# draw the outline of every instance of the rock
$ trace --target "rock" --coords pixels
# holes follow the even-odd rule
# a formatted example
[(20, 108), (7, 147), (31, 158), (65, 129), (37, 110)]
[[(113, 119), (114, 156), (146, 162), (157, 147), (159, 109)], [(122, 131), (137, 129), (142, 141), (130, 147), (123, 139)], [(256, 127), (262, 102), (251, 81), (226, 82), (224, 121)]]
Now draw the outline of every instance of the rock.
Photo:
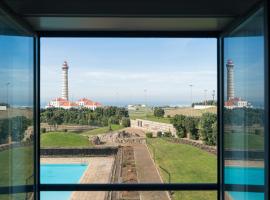
[(100, 138), (97, 136), (93, 136), (91, 139), (92, 144), (96, 145), (100, 145), (101, 143)]

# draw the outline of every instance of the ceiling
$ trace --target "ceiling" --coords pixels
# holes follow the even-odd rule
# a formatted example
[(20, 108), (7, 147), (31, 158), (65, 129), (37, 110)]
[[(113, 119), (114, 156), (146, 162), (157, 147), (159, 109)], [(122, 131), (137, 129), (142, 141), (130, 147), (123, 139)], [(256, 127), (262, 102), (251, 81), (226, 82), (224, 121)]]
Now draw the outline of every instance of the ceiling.
[(129, 31), (158, 31), (221, 31), (235, 19), (243, 15), (258, 3), (260, 0), (42, 0), (4, 0), (7, 6), (19, 17), (21, 17), (29, 23), (35, 31), (41, 31)]

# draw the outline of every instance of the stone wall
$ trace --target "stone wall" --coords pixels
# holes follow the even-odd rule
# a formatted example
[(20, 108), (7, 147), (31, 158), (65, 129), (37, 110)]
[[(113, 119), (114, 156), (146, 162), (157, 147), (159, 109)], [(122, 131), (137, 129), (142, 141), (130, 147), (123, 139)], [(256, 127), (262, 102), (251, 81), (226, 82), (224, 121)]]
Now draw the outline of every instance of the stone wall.
[(57, 125), (58, 126), (49, 125), (46, 123), (41, 123), (40, 128), (45, 128), (47, 132), (50, 131), (62, 131), (66, 130), (70, 132), (79, 132), (91, 130), (98, 127), (94, 126), (86, 125)]
[(72, 156), (109, 156), (116, 155), (118, 150), (118, 147), (93, 147), (91, 148), (44, 148), (40, 149), (40, 154), (42, 157), (51, 156), (63, 156), (67, 157)]
[(29, 142), (13, 142), (10, 144), (1, 144), (0, 147), (0, 151), (2, 151), (14, 148), (28, 146), (33, 146), (33, 143)]
[(177, 137), (176, 133), (176, 129), (174, 128), (172, 124), (157, 122), (147, 120), (137, 119), (135, 120), (131, 120), (131, 127), (133, 128), (137, 128), (143, 130), (147, 132), (152, 132), (155, 137), (156, 135), (156, 133), (160, 131), (164, 133), (165, 132), (171, 132), (173, 136)]

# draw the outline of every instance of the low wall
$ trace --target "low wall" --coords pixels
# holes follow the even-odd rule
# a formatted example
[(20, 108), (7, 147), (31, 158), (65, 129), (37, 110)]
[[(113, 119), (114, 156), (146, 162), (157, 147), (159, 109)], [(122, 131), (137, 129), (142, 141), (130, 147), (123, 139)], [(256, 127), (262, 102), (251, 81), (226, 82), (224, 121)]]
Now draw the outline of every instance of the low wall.
[(131, 120), (131, 127), (133, 128), (137, 128), (148, 132), (152, 132), (156, 137), (156, 133), (160, 131), (164, 133), (165, 132), (171, 132), (173, 136), (177, 137), (176, 132), (176, 130), (172, 124), (157, 122), (152, 121), (148, 120), (138, 119), (134, 119), (136, 120)]
[(66, 130), (72, 132), (78, 132), (91, 130), (97, 128), (96, 126), (84, 125), (56, 125), (58, 126), (49, 125), (46, 123), (41, 123), (40, 127), (41, 129), (44, 128), (47, 130), (45, 131), (62, 131)]
[(40, 149), (40, 154), (42, 157), (51, 156), (63, 156), (67, 157), (71, 156), (109, 156), (116, 155), (118, 150), (118, 147), (94, 147), (92, 148), (44, 148)]
[(0, 147), (0, 152), (6, 150), (19, 147), (29, 146), (33, 146), (33, 143), (29, 142), (14, 142), (10, 144), (1, 144)]

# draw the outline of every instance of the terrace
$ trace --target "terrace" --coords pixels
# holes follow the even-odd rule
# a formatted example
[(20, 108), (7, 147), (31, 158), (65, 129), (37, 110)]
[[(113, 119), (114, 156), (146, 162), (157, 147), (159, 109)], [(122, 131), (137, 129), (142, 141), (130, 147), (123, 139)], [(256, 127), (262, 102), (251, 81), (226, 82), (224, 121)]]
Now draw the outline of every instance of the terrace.
[[(2, 0), (0, 4), (0, 130), (0, 200), (11, 199), (51, 199), (140, 200), (200, 200), (269, 200), (269, 84), (268, 78), (269, 58), (269, 2), (265, 0), (213, 0), (197, 1), (193, 0), (169, 1), (90, 1), (32, 1)], [(197, 39), (198, 45), (201, 40), (214, 40), (215, 52), (212, 56), (216, 60), (217, 98), (216, 105), (203, 108), (207, 103), (207, 99), (196, 107), (181, 107), (163, 106), (163, 115), (155, 114), (156, 107), (147, 106), (146, 88), (144, 92), (146, 105), (128, 106), (127, 111), (119, 106), (97, 106), (90, 109), (73, 110), (53, 108), (49, 110), (41, 108), (42, 86), (43, 72), (48, 69), (41, 67), (48, 52), (44, 46), (55, 39), (75, 40), (82, 39), (99, 42), (105, 40), (117, 52), (110, 40), (136, 40), (136, 44), (146, 44), (151, 39), (152, 44), (172, 39), (179, 40), (189, 38)], [(80, 116), (87, 116), (87, 124), (83, 121), (73, 122)], [(203, 55), (203, 46), (199, 46), (202, 53), (193, 60), (201, 60)], [(174, 48), (168, 48), (169, 53), (174, 54)], [(107, 123), (100, 122), (103, 118), (109, 119)], [(206, 70), (202, 64), (198, 69), (202, 71)], [(110, 109), (115, 109), (112, 117)], [(192, 105), (192, 88), (190, 84)], [(67, 88), (64, 95), (68, 97)], [(65, 61), (65, 71), (68, 65)], [(101, 114), (102, 118), (95, 118)]]

